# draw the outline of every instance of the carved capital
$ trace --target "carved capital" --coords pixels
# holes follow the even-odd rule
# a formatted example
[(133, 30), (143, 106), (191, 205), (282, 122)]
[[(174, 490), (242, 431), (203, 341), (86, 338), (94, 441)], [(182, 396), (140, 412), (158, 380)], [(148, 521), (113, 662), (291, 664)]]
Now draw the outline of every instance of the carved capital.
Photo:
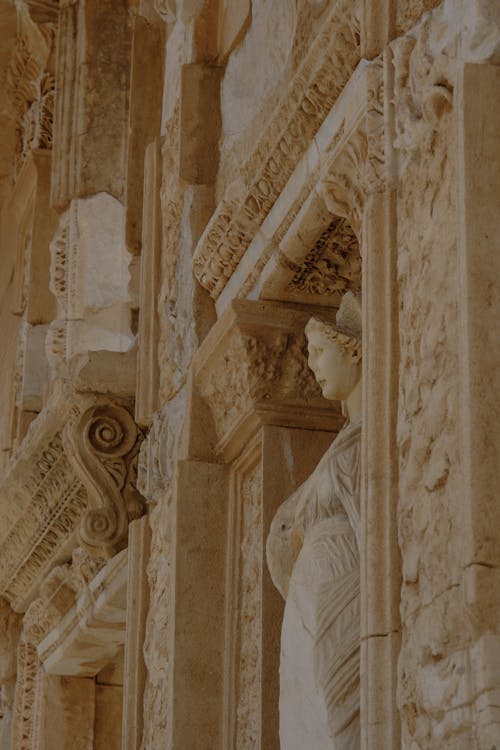
[(208, 420), (213, 426), (213, 448), (216, 454), (228, 459), (239, 451), (259, 424), (276, 424), (324, 429), (338, 429), (343, 420), (337, 407), (322, 397), (320, 389), (307, 363), (307, 347), (304, 328), (310, 316), (308, 312), (292, 310), (284, 305), (239, 300), (234, 302), (214, 327), (198, 352), (193, 363), (194, 385), (200, 401), (194, 403), (192, 432), (196, 432), (196, 421), (202, 418), (202, 404), (209, 414)]

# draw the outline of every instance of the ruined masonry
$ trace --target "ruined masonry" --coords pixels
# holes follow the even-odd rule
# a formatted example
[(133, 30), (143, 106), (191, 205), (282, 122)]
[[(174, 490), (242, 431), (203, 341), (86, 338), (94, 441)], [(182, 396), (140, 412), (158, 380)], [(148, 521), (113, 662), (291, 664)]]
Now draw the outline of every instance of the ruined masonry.
[[(0, 0), (0, 750), (500, 750), (500, 291), (500, 0)], [(341, 364), (323, 371), (320, 356)]]

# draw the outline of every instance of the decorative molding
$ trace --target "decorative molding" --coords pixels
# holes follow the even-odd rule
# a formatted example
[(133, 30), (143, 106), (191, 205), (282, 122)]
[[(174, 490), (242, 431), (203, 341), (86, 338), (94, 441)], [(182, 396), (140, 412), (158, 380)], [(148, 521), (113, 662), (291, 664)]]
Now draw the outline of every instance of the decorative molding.
[(149, 591), (147, 573), (147, 568), (150, 556), (151, 534), (149, 518), (145, 516), (130, 523), (129, 530), (127, 596), (125, 639), (125, 673), (127, 677), (124, 684), (122, 736), (123, 750), (140, 750), (142, 740), (144, 719), (143, 703), (147, 672), (143, 653), (146, 634), (146, 621), (149, 609)]
[(52, 627), (37, 644), (38, 655), (47, 674), (93, 676), (115, 657), (117, 651), (125, 640), (126, 604), (127, 598), (128, 552), (124, 549), (105, 565), (88, 584), (71, 608), (67, 610), (63, 617), (54, 620)]
[(321, 171), (319, 188), (324, 198), (326, 206), (331, 213), (348, 219), (359, 239), (361, 239), (364, 209), (368, 195), (383, 189), (387, 182), (385, 150), (383, 61), (379, 58), (369, 64), (365, 65), (362, 71), (362, 80), (358, 82), (357, 103), (357, 111), (352, 112), (350, 122), (339, 142), (333, 142), (331, 147), (326, 149), (325, 158)]
[(158, 406), (159, 384), (158, 344), (159, 332), (158, 299), (160, 291), (161, 277), (160, 271), (162, 248), (162, 216), (160, 195), (162, 178), (162, 163), (159, 138), (146, 147), (144, 161), (144, 180), (141, 263), (140, 269), (139, 324), (138, 340), (137, 375), (135, 406), (135, 417), (138, 423), (150, 426), (154, 413)]
[(260, 746), (261, 732), (261, 709), (262, 613), (263, 537), (263, 516), (261, 442), (257, 439), (232, 468), (229, 519), (229, 555), (231, 576), (228, 582), (225, 643), (228, 644), (225, 673), (224, 748), (252, 748)]
[(194, 272), (201, 284), (217, 299), (234, 272), (257, 231), (274, 204), (294, 170), (359, 61), (359, 26), (356, 3), (338, 0), (327, 13), (322, 29), (311, 45), (289, 88), (286, 99), (279, 104), (255, 150), (241, 169), (241, 181), (227, 190), (199, 242), (194, 257)]
[(125, 544), (128, 520), (142, 514), (142, 500), (135, 487), (137, 458), (142, 436), (132, 418), (125, 402), (112, 402), (102, 396), (77, 394), (63, 388), (56, 390), (44, 409), (30, 427), (26, 437), (15, 454), (0, 486), (0, 515), (3, 533), (0, 542), (3, 564), (0, 574), (0, 591), (16, 611), (24, 611), (51, 569), (78, 544), (77, 538), (94, 555), (101, 558), (110, 556)]
[(34, 750), (38, 728), (41, 719), (41, 712), (40, 699), (42, 675), (40, 662), (35, 646), (22, 636), (18, 644), (17, 657), (17, 675), (12, 722), (13, 729), (12, 734), (12, 747), (18, 750)]
[(292, 426), (308, 426), (320, 429), (337, 429), (342, 419), (333, 404), (325, 400), (307, 363), (307, 347), (304, 328), (310, 315), (307, 311), (298, 311), (282, 305), (236, 300), (212, 329), (199, 350), (193, 363), (193, 374), (196, 391), (210, 412), (215, 434), (214, 451), (228, 458), (230, 453), (236, 456), (257, 424), (286, 424)]

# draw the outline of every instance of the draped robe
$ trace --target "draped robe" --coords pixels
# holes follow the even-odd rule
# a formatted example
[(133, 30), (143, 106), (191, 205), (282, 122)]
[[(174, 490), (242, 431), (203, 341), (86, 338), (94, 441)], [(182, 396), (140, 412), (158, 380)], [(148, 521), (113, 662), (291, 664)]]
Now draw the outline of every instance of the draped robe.
[(273, 580), (286, 598), (281, 641), (280, 672), (280, 750), (359, 750), (359, 642), (360, 622), (359, 599), (359, 570), (360, 442), (361, 426), (359, 421), (344, 426), (309, 478), (279, 509), (272, 524), (267, 546), (268, 560)]

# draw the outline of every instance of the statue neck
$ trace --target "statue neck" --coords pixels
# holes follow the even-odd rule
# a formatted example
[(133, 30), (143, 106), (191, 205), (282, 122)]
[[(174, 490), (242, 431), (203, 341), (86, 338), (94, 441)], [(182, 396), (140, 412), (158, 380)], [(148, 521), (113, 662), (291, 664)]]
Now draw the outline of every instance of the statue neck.
[(344, 403), (344, 408), (349, 422), (355, 422), (361, 417), (362, 394), (362, 382), (361, 377), (352, 391)]

